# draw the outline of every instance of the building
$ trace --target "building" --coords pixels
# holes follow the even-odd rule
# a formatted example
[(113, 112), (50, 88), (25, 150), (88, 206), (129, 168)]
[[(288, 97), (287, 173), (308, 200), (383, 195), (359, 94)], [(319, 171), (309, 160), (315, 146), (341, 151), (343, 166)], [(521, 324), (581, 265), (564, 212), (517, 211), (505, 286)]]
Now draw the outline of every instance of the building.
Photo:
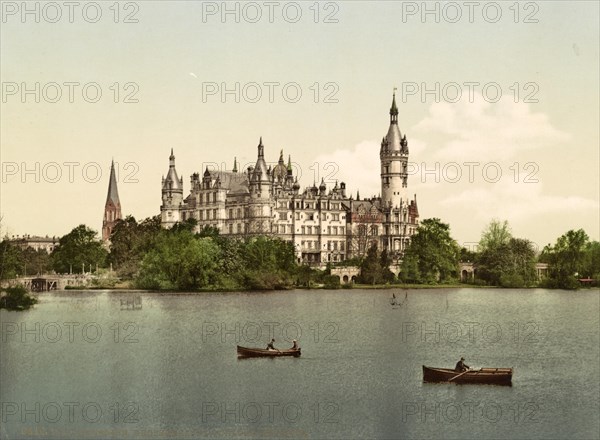
[(102, 229), (102, 238), (104, 242), (108, 242), (110, 238), (113, 229), (117, 221), (122, 218), (121, 210), (121, 206), (118, 193), (117, 183), (114, 165), (114, 160), (111, 163), (111, 169), (107, 197), (105, 205)]
[(265, 147), (261, 138), (258, 145), (256, 165), (245, 170), (238, 170), (236, 159), (232, 171), (205, 170), (201, 177), (200, 173), (191, 174), (190, 193), (184, 198), (183, 180), (176, 172), (175, 157), (171, 149), (168, 174), (162, 180), (161, 225), (166, 228), (193, 218), (198, 222), (198, 231), (207, 225), (218, 229), (221, 234), (240, 237), (259, 234), (273, 235), (294, 243), (298, 262), (316, 265), (338, 262), (357, 256), (362, 256), (373, 243), (381, 250), (386, 249), (397, 265), (418, 226), (419, 217), (416, 198), (409, 199), (407, 182), (408, 142), (398, 127), (398, 110), (394, 95), (390, 112), (390, 124), (387, 134), (383, 137), (379, 154), (381, 165), (381, 196), (361, 200), (359, 194), (355, 199), (347, 195), (345, 182), (339, 182), (329, 189), (324, 181), (302, 190), (291, 166), (291, 156), (285, 164), (283, 150), (274, 166), (268, 165), (265, 159)]
[(55, 248), (59, 243), (59, 237), (52, 237), (44, 236), (46, 237), (37, 236), (23, 235), (22, 237), (16, 236), (12, 236), (10, 240), (12, 244), (24, 250), (31, 248), (36, 251), (43, 250), (50, 254)]

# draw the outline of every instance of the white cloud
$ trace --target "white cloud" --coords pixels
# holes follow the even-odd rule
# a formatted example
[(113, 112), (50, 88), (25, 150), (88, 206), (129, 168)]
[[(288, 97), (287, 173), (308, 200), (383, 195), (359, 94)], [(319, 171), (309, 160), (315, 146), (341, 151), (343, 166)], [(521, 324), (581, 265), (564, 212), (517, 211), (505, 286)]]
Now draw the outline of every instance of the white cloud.
[[(319, 155), (315, 160), (320, 170), (319, 179), (323, 176), (328, 184), (334, 184), (336, 180), (345, 182), (354, 197), (358, 189), (362, 197), (369, 197), (379, 194), (381, 190), (380, 177), (380, 161), (379, 157), (380, 143), (369, 139), (358, 144), (352, 149), (339, 149), (332, 152)], [(408, 138), (410, 154), (418, 156), (425, 150), (426, 145), (423, 141), (416, 139), (412, 140)], [(333, 167), (327, 164), (335, 164), (335, 173)]]
[(505, 96), (497, 103), (489, 103), (483, 99), (481, 95), (475, 95), (471, 104), (466, 96), (457, 104), (437, 103), (431, 105), (428, 116), (419, 122), (414, 128), (416, 132), (424, 136), (440, 136), (440, 145), (434, 155), (437, 160), (505, 160), (515, 156), (518, 152), (540, 148), (570, 140), (570, 135), (552, 126), (546, 114), (533, 112), (529, 104), (515, 103), (511, 97)]

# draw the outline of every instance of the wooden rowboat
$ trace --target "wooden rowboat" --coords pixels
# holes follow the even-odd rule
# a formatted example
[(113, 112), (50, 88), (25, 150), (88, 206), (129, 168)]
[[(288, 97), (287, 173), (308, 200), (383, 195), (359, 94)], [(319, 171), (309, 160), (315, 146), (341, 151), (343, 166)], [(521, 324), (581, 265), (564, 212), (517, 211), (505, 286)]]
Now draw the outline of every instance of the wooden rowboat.
[(452, 369), (438, 368), (427, 367), (423, 365), (423, 382), (447, 382), (454, 378), (450, 383), (479, 383), (486, 384), (511, 385), (512, 375), (513, 371), (512, 368), (482, 368), (477, 370), (469, 371), (457, 377), (460, 373)]
[(301, 355), (301, 348), (295, 349), (273, 350), (266, 349), (254, 348), (248, 348), (240, 346), (237, 346), (237, 351), (238, 357), (267, 357), (288, 356), (292, 356), (297, 357)]

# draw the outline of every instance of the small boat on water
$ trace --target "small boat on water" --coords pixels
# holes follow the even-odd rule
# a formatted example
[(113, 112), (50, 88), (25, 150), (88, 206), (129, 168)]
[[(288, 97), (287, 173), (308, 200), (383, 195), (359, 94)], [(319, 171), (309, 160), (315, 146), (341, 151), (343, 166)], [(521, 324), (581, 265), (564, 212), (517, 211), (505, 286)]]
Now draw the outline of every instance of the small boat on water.
[(513, 368), (483, 368), (475, 370), (470, 370), (461, 374), (452, 369), (427, 367), (423, 365), (423, 378), (424, 382), (438, 382), (465, 383), (495, 384), (500, 385), (511, 385)]
[(301, 349), (291, 349), (275, 350), (255, 348), (250, 348), (244, 347), (237, 345), (237, 351), (238, 357), (267, 357), (288, 356), (299, 357), (301, 354)]

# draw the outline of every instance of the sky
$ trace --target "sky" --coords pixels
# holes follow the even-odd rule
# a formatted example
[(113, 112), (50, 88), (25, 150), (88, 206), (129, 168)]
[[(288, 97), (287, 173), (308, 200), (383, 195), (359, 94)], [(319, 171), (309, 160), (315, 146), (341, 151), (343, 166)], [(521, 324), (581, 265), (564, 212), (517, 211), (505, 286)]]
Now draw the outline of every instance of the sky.
[(367, 197), (380, 194), (379, 145), (389, 126), (389, 111), (394, 87), (399, 109), (399, 128), (407, 137), (410, 150), (408, 192), (417, 196), (421, 219), (436, 217), (450, 224), (452, 235), (463, 246), (472, 247), (492, 219), (508, 220), (514, 236), (532, 240), (540, 249), (570, 229), (583, 228), (594, 241), (600, 238), (599, 75), (599, 3), (594, 1), (486, 2), (399, 2), (392, 1), (288, 2), (193, 2), (138, 1), (134, 2), (27, 2), (1, 2), (0, 75), (2, 90), (0, 138), (2, 235), (64, 235), (81, 223), (100, 231), (112, 159), (116, 164), (122, 212), (139, 220), (160, 213), (162, 176), (167, 172), (170, 149), (174, 149), (178, 173), (184, 177), (184, 192), (188, 194), (190, 174), (209, 168), (231, 169), (235, 156), (243, 168), (256, 162), (258, 140), (262, 135), (267, 162), (277, 162), (280, 150), (289, 155), (304, 187), (324, 178), (329, 187), (343, 180), (351, 193)]

